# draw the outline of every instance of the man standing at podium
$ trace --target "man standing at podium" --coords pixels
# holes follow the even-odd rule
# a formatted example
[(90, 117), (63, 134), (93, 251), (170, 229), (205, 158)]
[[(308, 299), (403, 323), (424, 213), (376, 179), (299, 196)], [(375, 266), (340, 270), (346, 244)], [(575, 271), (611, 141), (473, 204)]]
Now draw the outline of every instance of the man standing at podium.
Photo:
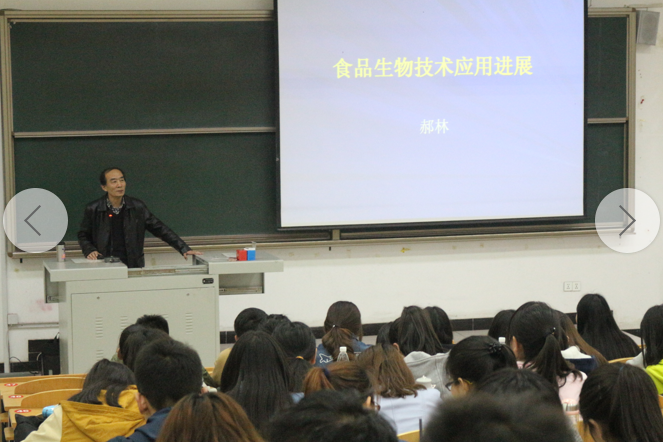
[(125, 195), (126, 185), (124, 172), (118, 168), (107, 168), (100, 175), (101, 188), (107, 193), (103, 197), (88, 204), (85, 209), (84, 216), (78, 235), (78, 240), (84, 255), (87, 259), (94, 260), (104, 257), (117, 257), (130, 268), (144, 267), (144, 235), (146, 230), (170, 245), (186, 258), (190, 255), (201, 255), (201, 252), (194, 251), (175, 233), (150, 212), (143, 201)]

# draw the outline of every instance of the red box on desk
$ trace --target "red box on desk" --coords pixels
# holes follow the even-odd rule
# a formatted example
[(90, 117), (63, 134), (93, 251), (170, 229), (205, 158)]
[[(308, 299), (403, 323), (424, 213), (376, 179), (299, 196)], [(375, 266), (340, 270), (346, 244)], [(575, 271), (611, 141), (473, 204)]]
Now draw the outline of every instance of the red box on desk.
[(247, 261), (247, 250), (241, 249), (237, 249), (236, 252), (236, 256), (238, 261)]

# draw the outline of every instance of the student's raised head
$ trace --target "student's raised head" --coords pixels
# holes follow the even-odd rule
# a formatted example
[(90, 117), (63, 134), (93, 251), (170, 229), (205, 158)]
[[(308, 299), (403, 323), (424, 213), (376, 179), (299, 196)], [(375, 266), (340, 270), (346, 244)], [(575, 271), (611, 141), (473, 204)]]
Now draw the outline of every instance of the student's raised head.
[(340, 362), (333, 363), (324, 368), (318, 367), (312, 368), (308, 373), (304, 381), (304, 394), (307, 396), (321, 390), (334, 390), (338, 391), (351, 390), (357, 391), (368, 405), (373, 404), (374, 388), (374, 381), (368, 371), (361, 367), (354, 361)]
[(499, 397), (528, 394), (534, 395), (543, 401), (557, 407), (561, 407), (561, 401), (558, 393), (554, 386), (547, 380), (537, 373), (530, 370), (522, 370), (514, 368), (506, 368), (488, 375), (476, 384), (474, 391), (483, 393)]
[(376, 338), (376, 344), (383, 345), (391, 345), (398, 342), (396, 340), (393, 342), (390, 341), (390, 332), (393, 322), (389, 322), (382, 325), (378, 331)]
[(323, 390), (308, 395), (293, 407), (276, 417), (269, 427), (267, 439), (272, 442), (396, 442), (398, 439), (392, 426), (382, 417), (378, 413), (363, 406), (363, 399), (360, 394), (353, 391), (343, 391)]
[(634, 357), (639, 353), (639, 349), (633, 340), (622, 332), (619, 328), (614, 318), (606, 299), (602, 296), (598, 294), (587, 294), (581, 298), (577, 306), (577, 319), (578, 331), (585, 341), (601, 353), (607, 360), (611, 360), (626, 357)]
[(156, 442), (264, 442), (241, 407), (230, 397), (222, 393), (206, 393), (204, 394), (191, 394), (186, 396), (177, 403), (170, 412), (159, 434)]
[(641, 322), (641, 336), (643, 347), (647, 349), (644, 353), (644, 365), (646, 366), (659, 364), (663, 358), (663, 305), (656, 305), (647, 310)]
[(647, 373), (639, 368), (623, 364), (609, 364), (600, 367), (590, 373), (581, 390), (579, 409), (586, 427), (588, 426), (593, 437), (597, 442), (627, 441), (650, 442), (663, 441), (663, 418), (659, 404), (659, 398), (655, 385)]
[(271, 336), (278, 342), (288, 358), (289, 369), (292, 382), (291, 391), (296, 392), (303, 392), (303, 380), (315, 361), (316, 349), (316, 345), (315, 338), (312, 331), (306, 324), (299, 322), (286, 322), (278, 325)]
[(403, 355), (399, 352), (397, 348), (389, 344), (377, 344), (362, 352), (356, 359), (357, 365), (366, 370), (372, 377), (375, 381), (377, 392), (380, 396), (388, 398), (402, 398), (409, 395), (417, 396), (417, 391), (425, 389), (425, 387), (416, 383), (414, 377), (405, 362)]
[(353, 343), (355, 339), (360, 340), (363, 338), (363, 329), (361, 319), (361, 314), (358, 308), (354, 303), (347, 301), (338, 301), (331, 305), (328, 310), (323, 327), (325, 333), (322, 339), (322, 344), (332, 357), (336, 360), (341, 346), (345, 346), (350, 360), (354, 359)]
[(260, 431), (273, 415), (290, 406), (292, 402), (290, 391), (290, 380), (288, 366), (285, 353), (280, 346), (272, 336), (262, 331), (248, 331), (238, 339), (229, 355), (222, 373), (220, 389), (235, 399), (244, 409), (254, 426)]
[(168, 322), (163, 316), (159, 315), (144, 315), (137, 319), (136, 324), (145, 326), (145, 327), (157, 329), (161, 330), (168, 334), (169, 334), (169, 327)]
[(431, 418), (423, 433), (422, 442), (477, 442), (571, 442), (575, 440), (561, 407), (544, 402), (534, 395), (517, 395), (498, 398), (487, 394), (477, 393), (445, 401)]
[(446, 364), (447, 375), (452, 382), (451, 391), (456, 397), (467, 393), (479, 382), (492, 373), (505, 368), (517, 368), (517, 362), (512, 350), (507, 346), (488, 336), (471, 336), (462, 340), (451, 349)]
[(267, 318), (267, 314), (262, 310), (258, 308), (247, 308), (240, 312), (235, 319), (234, 324), (235, 337), (238, 338), (248, 331), (257, 330), (261, 323)]
[[(196, 351), (187, 345), (172, 339), (160, 339), (148, 344), (141, 349), (136, 358), (134, 369), (139, 396), (139, 406), (144, 413), (145, 405), (149, 406), (152, 413), (168, 407), (172, 407), (175, 403), (188, 394), (200, 392), (202, 386), (201, 373), (202, 366), (200, 358)], [(145, 404), (145, 400), (149, 403)]]
[(103, 403), (99, 399), (100, 394), (105, 390), (105, 401), (107, 405), (114, 407), (121, 407), (118, 401), (121, 393), (128, 387), (136, 383), (133, 372), (123, 364), (112, 362), (107, 359), (103, 359), (94, 364), (86, 376), (83, 386), (82, 391), (71, 397), (69, 401), (76, 402), (99, 405)]
[(526, 367), (535, 371), (541, 375), (557, 388), (565, 383), (567, 376), (572, 375), (581, 378), (581, 373), (572, 368), (562, 356), (559, 337), (562, 332), (556, 313), (547, 304), (539, 302), (528, 302), (519, 308), (514, 314), (510, 323), (508, 341), (517, 358), (522, 361)]
[(442, 345), (438, 338), (432, 325), (429, 316), (420, 307), (414, 306), (408, 306), (403, 309), (398, 326), (398, 344), (401, 352), (405, 356), (414, 351), (418, 351), (433, 355), (444, 352)]
[(452, 345), (453, 341), (453, 330), (451, 322), (446, 312), (442, 308), (434, 306), (430, 306), (423, 309), (428, 315), (432, 326), (441, 344), (446, 345)]
[(500, 337), (506, 338), (508, 335), (508, 329), (510, 321), (512, 317), (516, 310), (510, 309), (499, 311), (495, 316), (492, 321), (488, 331), (488, 336), (489, 336), (498, 341)]
[(282, 324), (291, 322), (287, 316), (282, 314), (271, 314), (263, 321), (262, 321), (257, 330), (262, 331), (271, 335), (277, 326)]
[(133, 371), (135, 370), (135, 363), (137, 355), (144, 346), (152, 342), (159, 340), (167, 340), (171, 339), (169, 335), (161, 330), (138, 325), (137, 325), (131, 329), (125, 341), (120, 347), (120, 354), (125, 365)]

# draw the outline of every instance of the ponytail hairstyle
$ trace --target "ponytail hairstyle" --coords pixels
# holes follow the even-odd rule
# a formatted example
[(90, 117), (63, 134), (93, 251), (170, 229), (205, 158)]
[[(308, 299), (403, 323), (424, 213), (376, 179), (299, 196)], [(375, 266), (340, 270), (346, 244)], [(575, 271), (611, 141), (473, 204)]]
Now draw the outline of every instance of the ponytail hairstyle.
[(447, 345), (449, 346), (453, 344), (453, 329), (447, 313), (439, 307), (433, 306), (424, 308), (424, 312), (428, 315), (432, 326), (438, 339), (442, 345)]
[[(571, 367), (563, 357), (561, 353), (559, 338), (561, 331), (561, 327), (554, 311), (547, 304), (539, 302), (528, 302), (520, 307), (514, 314), (510, 323), (508, 341), (512, 342), (514, 337), (523, 348), (525, 357), (525, 367), (534, 370), (550, 382), (557, 389), (565, 383), (567, 375), (572, 374), (577, 378), (581, 376), (580, 372)], [(557, 384), (561, 381), (562, 385)]]
[(563, 331), (567, 339), (568, 347), (577, 345), (581, 352), (595, 358), (599, 366), (607, 364), (608, 362), (604, 356), (597, 350), (586, 342), (582, 337), (577, 330), (570, 317), (562, 312), (556, 311)]
[(374, 384), (373, 379), (369, 373), (352, 360), (347, 362), (339, 362), (333, 363), (324, 368), (318, 367), (313, 367), (308, 373), (304, 381), (304, 391), (305, 397), (319, 390), (334, 390), (338, 391), (349, 390), (357, 390), (362, 398), (373, 397), (374, 393)]
[(663, 421), (656, 388), (652, 380), (646, 372), (636, 367), (619, 363), (603, 365), (591, 372), (583, 384), (580, 396), (579, 408), (586, 425), (593, 419), (601, 428), (604, 440), (650, 442), (663, 441)]
[(598, 294), (586, 294), (579, 302), (577, 306), (577, 319), (578, 331), (585, 341), (600, 352), (608, 361), (615, 359), (627, 357), (633, 357), (639, 354), (640, 350), (633, 340), (619, 329), (608, 304), (604, 297)]
[(406, 364), (403, 356), (393, 345), (387, 344), (377, 344), (361, 352), (356, 359), (356, 363), (368, 372), (376, 382), (377, 392), (380, 396), (387, 398), (402, 398), (409, 395), (417, 396), (417, 390), (422, 390), (426, 388), (423, 385), (417, 384), (411, 371)]
[(350, 360), (354, 360), (354, 339), (361, 340), (363, 337), (363, 331), (360, 311), (354, 303), (347, 301), (338, 301), (329, 307), (324, 324), (324, 330), (325, 334), (322, 338), (322, 345), (336, 361), (341, 346), (345, 346)]
[(658, 365), (663, 358), (663, 305), (658, 305), (650, 308), (645, 314), (641, 323), (641, 337), (644, 350), (644, 363), (645, 367), (651, 365)]
[(301, 322), (286, 322), (278, 325), (272, 334), (272, 336), (281, 346), (288, 360), (288, 367), (292, 383), (291, 388), (291, 392), (303, 392), (303, 381), (307, 373), (313, 367), (310, 361), (314, 360), (316, 353), (316, 344), (314, 335), (310, 328), (305, 324)]
[(517, 368), (517, 364), (515, 356), (513, 352), (509, 346), (501, 344), (496, 340), (488, 336), (471, 336), (462, 340), (450, 350), (446, 365), (446, 372), (450, 379), (456, 380), (460, 378), (469, 382), (475, 384), (481, 381), (487, 376), (496, 371), (506, 368)]
[(420, 307), (414, 306), (408, 306), (403, 309), (398, 327), (398, 343), (401, 353), (405, 356), (414, 351), (420, 351), (428, 354), (432, 356), (439, 353), (443, 353), (444, 349), (435, 332), (428, 316)]

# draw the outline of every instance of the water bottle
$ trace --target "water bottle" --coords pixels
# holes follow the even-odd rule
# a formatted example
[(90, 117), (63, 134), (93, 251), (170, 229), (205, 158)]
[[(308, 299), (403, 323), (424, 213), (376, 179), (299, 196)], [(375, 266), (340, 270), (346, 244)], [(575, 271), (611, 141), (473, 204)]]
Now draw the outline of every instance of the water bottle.
[(337, 358), (337, 362), (349, 361), (349, 357), (347, 353), (347, 347), (343, 346), (342, 345), (339, 349), (339, 353)]

